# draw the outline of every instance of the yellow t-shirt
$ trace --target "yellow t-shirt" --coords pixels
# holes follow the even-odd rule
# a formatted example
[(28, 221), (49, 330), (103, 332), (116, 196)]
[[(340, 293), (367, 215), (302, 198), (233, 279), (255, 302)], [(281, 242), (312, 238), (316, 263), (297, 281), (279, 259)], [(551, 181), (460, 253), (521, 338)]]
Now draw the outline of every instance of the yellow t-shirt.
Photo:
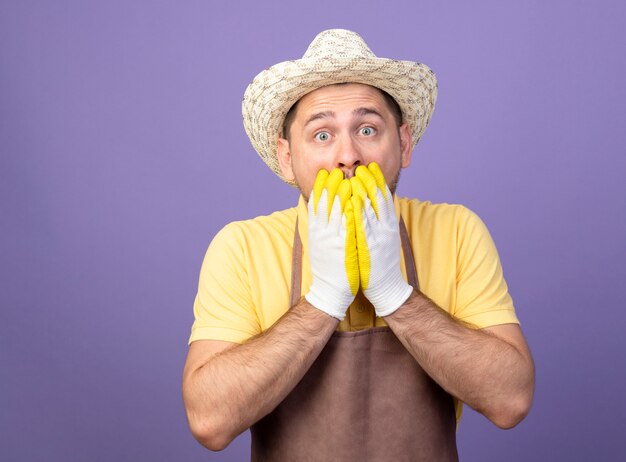
[[(311, 275), (307, 249), (307, 208), (302, 196), (297, 207), (249, 220), (230, 223), (215, 236), (206, 253), (200, 274), (198, 291), (194, 304), (194, 321), (189, 342), (204, 339), (219, 340), (240, 343), (266, 330), (288, 310), (290, 296), (292, 249), (296, 216), (299, 220), (299, 231), (303, 245), (302, 276), (302, 295), (306, 294), (311, 284)], [(473, 212), (460, 205), (438, 204), (395, 197), (396, 214), (402, 215), (407, 227), (415, 260), (421, 291), (454, 317), (480, 328), (509, 323), (518, 323), (495, 246), (484, 224)], [(350, 307), (338, 330), (351, 331), (386, 325), (384, 320), (375, 316), (373, 307), (360, 295)], [(406, 278), (403, 260), (402, 269)]]
[[(194, 304), (194, 321), (189, 343), (198, 340), (219, 340), (240, 343), (266, 330), (289, 309), (290, 297), (292, 250), (296, 217), (303, 246), (301, 295), (306, 294), (311, 284), (311, 275), (307, 247), (307, 206), (301, 196), (297, 207), (249, 220), (230, 223), (217, 234), (209, 246), (201, 268), (198, 291)], [(437, 204), (394, 197), (396, 214), (403, 217), (410, 239), (421, 291), (454, 317), (479, 328), (518, 322), (503, 274), (497, 251), (486, 227), (477, 215), (461, 205)], [(352, 331), (387, 325), (383, 319), (375, 316), (374, 307), (359, 293), (337, 330)], [(462, 414), (462, 403), (454, 398), (457, 422)], [(402, 271), (406, 280), (405, 266), (402, 258)]]

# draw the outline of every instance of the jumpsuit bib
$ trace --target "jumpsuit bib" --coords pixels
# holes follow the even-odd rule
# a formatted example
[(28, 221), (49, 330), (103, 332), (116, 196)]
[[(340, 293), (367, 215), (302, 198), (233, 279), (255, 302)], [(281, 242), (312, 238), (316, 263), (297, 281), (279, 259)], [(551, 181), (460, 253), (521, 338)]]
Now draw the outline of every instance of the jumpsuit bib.
[[(456, 442), (456, 419), (452, 397), (428, 376), (388, 327), (378, 327), (355, 332), (335, 332), (303, 378), (279, 405), (251, 428), (252, 441), (251, 458), (252, 462), (277, 461), (356, 461), (360, 462), (369, 461), (458, 461)], [(298, 303), (301, 295), (302, 246), (296, 221), (292, 262), (291, 307)], [(400, 219), (400, 231), (408, 282), (417, 290), (418, 284), (415, 263), (404, 221)]]

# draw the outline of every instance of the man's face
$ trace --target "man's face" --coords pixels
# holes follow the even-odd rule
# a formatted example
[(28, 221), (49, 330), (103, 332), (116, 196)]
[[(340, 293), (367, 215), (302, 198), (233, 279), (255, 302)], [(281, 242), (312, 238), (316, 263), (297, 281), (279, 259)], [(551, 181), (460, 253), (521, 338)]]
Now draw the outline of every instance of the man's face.
[(307, 94), (299, 101), (289, 133), (289, 140), (278, 138), (278, 157), (282, 173), (287, 180), (294, 180), (307, 201), (313, 187), (317, 172), (323, 168), (329, 171), (339, 167), (347, 178), (353, 177), (356, 167), (374, 162), (378, 163), (387, 181), (389, 187), (394, 192), (400, 169), (409, 166), (411, 154), (411, 136), (407, 124), (398, 125), (380, 90), (367, 85), (350, 83), (323, 87)]

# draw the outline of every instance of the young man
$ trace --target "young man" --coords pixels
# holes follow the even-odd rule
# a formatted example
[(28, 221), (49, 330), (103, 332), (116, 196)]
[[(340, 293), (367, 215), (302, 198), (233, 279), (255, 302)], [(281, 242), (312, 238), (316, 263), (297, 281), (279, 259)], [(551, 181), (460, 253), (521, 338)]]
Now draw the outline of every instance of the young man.
[(267, 216), (228, 225), (213, 239), (202, 266), (189, 351), (183, 378), (183, 393), (191, 430), (202, 444), (215, 451), (223, 448), (242, 431), (252, 428), (252, 460), (457, 460), (455, 429), (464, 402), (504, 429), (515, 426), (527, 413), (532, 401), (534, 374), (532, 359), (517, 320), (493, 243), (480, 219), (464, 207), (397, 198), (394, 193), (401, 169), (410, 166), (411, 152), (429, 122), (436, 99), (436, 79), (425, 65), (376, 57), (357, 34), (340, 29), (319, 33), (301, 60), (280, 63), (258, 75), (246, 91), (243, 103), (244, 126), (257, 152), (281, 179), (301, 189), (299, 206)]

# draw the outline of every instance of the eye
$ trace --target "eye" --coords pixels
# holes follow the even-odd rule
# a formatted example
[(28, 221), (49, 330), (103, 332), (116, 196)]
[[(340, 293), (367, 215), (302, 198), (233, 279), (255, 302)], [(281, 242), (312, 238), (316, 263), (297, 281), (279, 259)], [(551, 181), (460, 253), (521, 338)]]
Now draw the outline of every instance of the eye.
[(315, 140), (325, 142), (323, 141), (327, 141), (330, 139), (330, 135), (328, 132), (322, 131), (323, 132), (318, 132), (314, 137)]
[(376, 130), (372, 127), (367, 126), (360, 129), (360, 134), (366, 136), (371, 136), (375, 134), (376, 132)]

